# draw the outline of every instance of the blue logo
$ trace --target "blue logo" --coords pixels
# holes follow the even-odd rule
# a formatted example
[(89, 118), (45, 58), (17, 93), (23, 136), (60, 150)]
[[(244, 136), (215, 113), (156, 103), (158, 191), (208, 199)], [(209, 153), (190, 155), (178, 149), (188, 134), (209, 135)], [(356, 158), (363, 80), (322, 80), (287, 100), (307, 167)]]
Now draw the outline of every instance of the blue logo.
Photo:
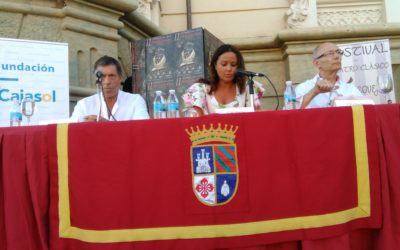
[(22, 88), (19, 92), (13, 92), (9, 89), (0, 89), (0, 101), (3, 102), (7, 102), (15, 100), (17, 100), (21, 102), (24, 98), (30, 98), (36, 102), (56, 102), (56, 92), (55, 90), (51, 90), (51, 92), (31, 93), (27, 92), (26, 94)]

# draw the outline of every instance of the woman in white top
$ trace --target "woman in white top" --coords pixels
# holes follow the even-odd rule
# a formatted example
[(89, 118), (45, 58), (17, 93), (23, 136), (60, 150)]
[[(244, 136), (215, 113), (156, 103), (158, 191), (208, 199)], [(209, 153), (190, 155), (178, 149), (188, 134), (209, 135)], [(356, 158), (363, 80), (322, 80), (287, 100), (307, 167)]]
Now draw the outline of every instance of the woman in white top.
[[(241, 107), (246, 107), (250, 106), (250, 97), (245, 77), (236, 74), (237, 69), (245, 69), (243, 57), (238, 49), (233, 46), (228, 44), (223, 44), (215, 51), (210, 64), (209, 79), (200, 79), (199, 82), (194, 84), (188, 88), (182, 97), (186, 108), (194, 108), (200, 116), (206, 114), (215, 113), (216, 108)], [(255, 81), (254, 88), (254, 104), (256, 109), (259, 109), (261, 105), (260, 100), (264, 91), (261, 84)]]

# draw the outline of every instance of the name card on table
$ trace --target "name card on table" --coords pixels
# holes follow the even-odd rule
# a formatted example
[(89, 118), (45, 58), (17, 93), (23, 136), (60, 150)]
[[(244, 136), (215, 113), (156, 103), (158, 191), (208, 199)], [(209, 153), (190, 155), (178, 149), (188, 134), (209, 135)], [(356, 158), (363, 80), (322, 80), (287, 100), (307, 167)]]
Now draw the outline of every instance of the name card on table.
[(250, 112), (254, 112), (254, 108), (252, 107), (236, 107), (232, 108), (224, 108), (216, 109), (216, 113), (220, 114), (237, 113)]
[(373, 105), (375, 104), (372, 98), (363, 96), (362, 97), (356, 96), (339, 96), (334, 99), (332, 107), (337, 107), (350, 106), (361, 105)]

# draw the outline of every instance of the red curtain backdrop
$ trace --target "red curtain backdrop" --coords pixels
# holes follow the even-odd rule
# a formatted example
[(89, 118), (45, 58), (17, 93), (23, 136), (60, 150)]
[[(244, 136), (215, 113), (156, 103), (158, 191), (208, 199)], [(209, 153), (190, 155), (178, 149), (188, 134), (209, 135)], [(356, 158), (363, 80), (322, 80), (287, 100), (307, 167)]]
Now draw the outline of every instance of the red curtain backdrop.
[[(400, 244), (399, 228), (400, 162), (400, 112), (399, 105), (365, 106), (365, 115), (368, 149), (371, 208), (371, 215), (336, 225), (261, 233), (241, 235), (229, 236), (224, 237), (212, 225), (228, 225), (222, 231), (240, 222), (247, 228), (247, 223), (276, 220), (288, 218), (330, 214), (358, 206), (357, 179), (351, 108), (342, 108), (271, 112), (259, 112), (251, 114), (213, 115), (195, 119), (175, 119), (110, 123), (72, 124), (68, 126), (68, 193), (70, 226), (85, 234), (95, 231), (145, 229), (169, 227), (172, 231), (178, 226), (210, 226), (210, 232), (216, 232), (216, 237), (100, 243), (60, 236), (59, 219), (59, 156), (57, 152), (57, 126), (0, 129), (0, 249), (257, 249), (397, 249)], [(231, 201), (222, 206), (206, 206), (197, 199), (193, 191), (190, 151), (192, 143), (185, 129), (205, 125), (208, 129), (211, 123), (216, 127), (218, 123), (238, 126), (234, 143), (237, 147), (238, 179), (238, 188)], [(62, 232), (69, 237), (74, 233)]]

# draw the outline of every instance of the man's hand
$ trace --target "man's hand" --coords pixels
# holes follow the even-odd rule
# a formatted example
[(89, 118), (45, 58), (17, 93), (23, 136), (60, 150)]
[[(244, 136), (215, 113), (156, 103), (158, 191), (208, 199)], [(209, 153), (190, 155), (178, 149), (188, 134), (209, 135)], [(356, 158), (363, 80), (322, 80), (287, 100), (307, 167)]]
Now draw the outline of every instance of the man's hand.
[(316, 83), (315, 85), (307, 94), (303, 96), (303, 100), (300, 108), (304, 108), (308, 106), (308, 105), (314, 97), (321, 93), (324, 93), (329, 92), (333, 90), (335, 90), (340, 87), (337, 85), (336, 84), (324, 79), (319, 79)]
[(324, 93), (329, 92), (338, 88), (338, 86), (334, 85), (336, 84), (324, 79), (321, 79), (317, 81), (314, 88), (317, 94), (322, 93)]

